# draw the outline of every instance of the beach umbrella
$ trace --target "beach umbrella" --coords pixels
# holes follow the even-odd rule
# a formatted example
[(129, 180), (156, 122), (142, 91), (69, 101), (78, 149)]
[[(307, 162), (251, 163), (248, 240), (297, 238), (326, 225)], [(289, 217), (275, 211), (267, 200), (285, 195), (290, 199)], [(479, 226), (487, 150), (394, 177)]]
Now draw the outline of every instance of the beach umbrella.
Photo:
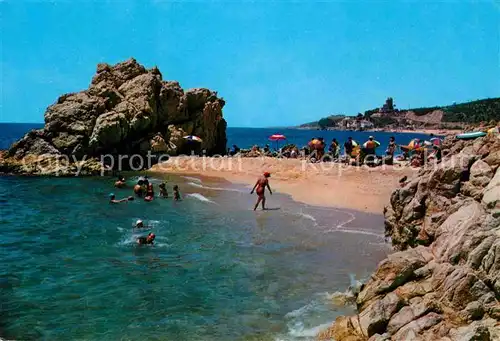
[(285, 136), (281, 134), (274, 134), (269, 137), (270, 142), (271, 141), (276, 141), (277, 149), (278, 151), (279, 147), (279, 141), (284, 140), (286, 140), (286, 136)]
[(202, 140), (200, 137), (192, 135), (186, 135), (188, 136), (184, 136), (183, 138), (189, 141), (200, 142), (201, 144)]

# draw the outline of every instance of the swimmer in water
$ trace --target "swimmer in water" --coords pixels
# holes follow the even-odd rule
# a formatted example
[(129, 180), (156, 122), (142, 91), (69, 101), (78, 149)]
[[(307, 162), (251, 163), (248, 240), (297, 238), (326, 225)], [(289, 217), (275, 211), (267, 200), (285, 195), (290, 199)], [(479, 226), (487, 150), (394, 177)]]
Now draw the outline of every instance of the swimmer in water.
[(136, 225), (135, 223), (135, 228), (149, 228), (149, 226), (143, 224), (145, 223), (141, 220), (137, 220)]
[(142, 197), (143, 193), (143, 188), (140, 184), (136, 184), (133, 189), (134, 190), (134, 194), (138, 196), (138, 197)]
[(146, 190), (147, 181), (144, 177), (140, 177), (137, 182), (133, 189), (134, 190), (134, 194), (138, 196), (138, 197), (142, 197), (145, 194)]
[(146, 195), (144, 199), (146, 201), (152, 201), (154, 198), (154, 192), (153, 185), (152, 183), (148, 183), (147, 186)]
[(114, 204), (124, 202), (135, 200), (130, 196), (126, 198), (120, 199), (116, 199), (115, 194), (112, 193), (108, 195), (110, 199), (109, 203)]
[(265, 188), (267, 187), (271, 195), (272, 195), (272, 191), (269, 185), (269, 183), (268, 178), (269, 178), (271, 174), (269, 172), (265, 172), (257, 181), (254, 187), (250, 193), (251, 195), (255, 191), (258, 196), (257, 202), (256, 203), (254, 207), (254, 211), (256, 210), (260, 202), (262, 202), (262, 209), (265, 210), (265, 204), (266, 200), (265, 195)]
[(114, 186), (117, 188), (121, 188), (126, 187), (126, 182), (124, 177), (123, 176), (119, 176), (117, 181), (115, 182)]
[(164, 198), (168, 198), (168, 192), (166, 186), (166, 184), (165, 183), (161, 183), (159, 186), (160, 190), (159, 196)]
[(137, 243), (140, 245), (152, 245), (154, 244), (155, 234), (153, 233), (149, 233), (148, 236), (144, 237), (145, 236), (140, 237), (137, 239)]
[(181, 200), (181, 198), (178, 185), (175, 185), (173, 188), (174, 196), (174, 200), (179, 201)]

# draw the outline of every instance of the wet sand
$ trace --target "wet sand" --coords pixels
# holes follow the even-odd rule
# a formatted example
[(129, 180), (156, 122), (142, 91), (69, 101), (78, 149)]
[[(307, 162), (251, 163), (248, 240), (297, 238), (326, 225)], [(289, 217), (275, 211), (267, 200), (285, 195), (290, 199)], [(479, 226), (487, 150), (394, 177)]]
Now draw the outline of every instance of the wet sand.
[(313, 164), (297, 159), (280, 159), (267, 157), (257, 158), (212, 158), (190, 157), (173, 157), (168, 161), (155, 166), (150, 170), (154, 172), (181, 175), (194, 175), (221, 178), (237, 184), (242, 184), (251, 189), (257, 178), (265, 171), (271, 172), (270, 184), (273, 191), (285, 193), (291, 195), (294, 200), (311, 205), (352, 209), (366, 212), (382, 214), (384, 206), (388, 204), (391, 193), (399, 184), (399, 179), (404, 176), (410, 177), (417, 171), (408, 167), (392, 166), (386, 166), (373, 168), (348, 166), (336, 163), (323, 163)]

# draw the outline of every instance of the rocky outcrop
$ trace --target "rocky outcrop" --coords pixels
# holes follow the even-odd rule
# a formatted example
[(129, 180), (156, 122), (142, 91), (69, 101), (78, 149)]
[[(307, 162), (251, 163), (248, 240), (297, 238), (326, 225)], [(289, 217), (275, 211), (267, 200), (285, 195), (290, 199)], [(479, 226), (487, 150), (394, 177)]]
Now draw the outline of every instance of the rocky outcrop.
[(356, 300), (358, 314), (350, 317), (340, 316), (330, 328), (318, 337), (324, 340), (440, 340), (447, 341), (500, 340), (500, 139), (496, 137), (485, 137), (471, 141), (458, 141), (447, 137), (443, 147), (449, 152), (441, 163), (427, 165), (404, 187), (393, 192), (390, 205), (385, 208), (386, 232), (398, 252), (392, 254), (382, 261), (375, 272), (363, 287)]
[[(225, 103), (214, 91), (201, 88), (184, 91), (177, 82), (163, 80), (160, 72), (156, 67), (148, 70), (133, 59), (112, 66), (100, 63), (88, 89), (80, 92), (63, 95), (52, 105), (47, 108), (45, 115), (45, 125), (43, 129), (31, 131), (0, 156), (0, 172), (6, 172), (28, 174), (56, 174), (56, 170), (63, 175), (72, 174), (72, 168), (59, 165), (54, 167), (41, 167), (39, 159), (52, 159), (56, 165), (61, 158), (73, 163), (83, 161), (93, 165), (87, 170), (92, 173), (103, 155), (131, 155), (136, 154), (144, 156), (149, 152), (174, 154), (189, 153), (193, 146), (184, 139), (184, 135), (195, 135), (201, 137), (202, 143), (196, 146), (197, 151), (205, 150), (207, 154), (223, 154), (226, 150), (226, 123), (222, 116), (222, 109)], [(35, 170), (44, 168), (43, 172)]]

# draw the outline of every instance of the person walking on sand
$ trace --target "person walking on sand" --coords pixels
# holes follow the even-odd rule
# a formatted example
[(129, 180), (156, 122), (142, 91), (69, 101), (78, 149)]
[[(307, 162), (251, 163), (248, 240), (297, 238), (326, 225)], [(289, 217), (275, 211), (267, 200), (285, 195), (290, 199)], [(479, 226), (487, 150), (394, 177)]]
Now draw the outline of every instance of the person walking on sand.
[(272, 195), (272, 191), (270, 187), (268, 179), (271, 175), (269, 172), (264, 172), (263, 176), (259, 177), (251, 192), (250, 193), (251, 195), (255, 191), (258, 197), (257, 201), (254, 207), (254, 211), (256, 210), (260, 202), (262, 202), (262, 209), (265, 210), (265, 204), (266, 200), (265, 195), (265, 188), (267, 187), (271, 195)]

